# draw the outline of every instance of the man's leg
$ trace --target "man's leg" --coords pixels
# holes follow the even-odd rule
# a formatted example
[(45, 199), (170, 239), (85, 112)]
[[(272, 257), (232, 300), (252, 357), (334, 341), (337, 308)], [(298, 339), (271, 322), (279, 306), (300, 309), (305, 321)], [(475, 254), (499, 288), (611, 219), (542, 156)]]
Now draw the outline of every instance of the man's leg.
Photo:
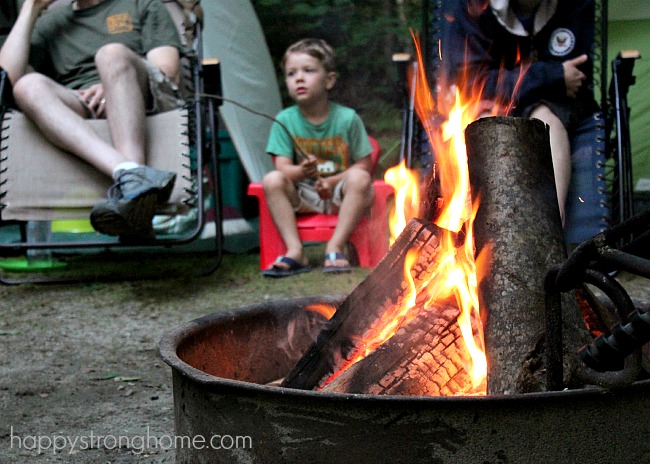
[[(360, 169), (352, 168), (347, 171), (343, 187), (343, 199), (339, 209), (337, 225), (332, 237), (326, 246), (326, 256), (330, 253), (342, 253), (345, 246), (354, 230), (372, 202), (372, 179), (370, 175), (367, 171)], [(346, 266), (350, 263), (340, 260), (326, 260), (325, 266)]]
[(539, 105), (531, 114), (529, 117), (539, 119), (549, 125), (550, 129), (550, 141), (558, 203), (562, 224), (564, 224), (565, 218), (565, 208), (571, 175), (571, 163), (570, 142), (566, 129), (560, 120), (549, 108), (544, 105)]
[(122, 156), (126, 160), (141, 164), (145, 164), (146, 124), (146, 107), (151, 99), (147, 69), (139, 56), (126, 47), (120, 44), (110, 44), (101, 48), (95, 56), (95, 63), (102, 82), (106, 104), (106, 116), (109, 124), (112, 140), (115, 148)]
[(112, 175), (114, 168), (126, 160), (119, 152), (109, 144), (103, 141), (86, 122), (87, 111), (77, 97), (67, 89), (45, 76), (35, 73), (31, 73), (26, 75), (17, 82), (14, 88), (14, 95), (17, 106), (28, 117), (34, 122), (46, 138), (59, 148), (75, 154), (88, 162), (107, 175)]
[[(279, 171), (272, 171), (264, 176), (263, 181), (263, 185), (267, 202), (271, 215), (281, 237), (287, 249), (285, 256), (294, 260), (302, 265), (308, 264), (303, 252), (303, 245), (299, 237), (294, 209), (294, 207), (291, 202), (291, 198), (296, 198), (295, 186)], [(277, 263), (273, 265), (282, 269), (289, 266), (284, 263)]]

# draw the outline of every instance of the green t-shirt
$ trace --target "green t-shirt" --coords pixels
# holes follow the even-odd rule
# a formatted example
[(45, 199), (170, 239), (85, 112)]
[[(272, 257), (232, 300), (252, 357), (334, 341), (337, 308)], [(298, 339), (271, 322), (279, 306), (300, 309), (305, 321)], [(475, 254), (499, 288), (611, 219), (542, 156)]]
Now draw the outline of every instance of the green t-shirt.
[[(329, 103), (329, 115), (326, 121), (318, 125), (313, 125), (305, 119), (296, 105), (284, 109), (276, 117), (288, 130), (305, 153), (314, 155), (318, 160), (318, 167), (320, 175), (327, 176), (337, 174), (347, 169), (356, 161), (369, 155), (372, 150), (365, 127), (360, 117), (353, 109), (334, 103)], [(289, 135), (277, 122), (272, 125), (266, 150), (269, 154), (288, 157), (296, 161), (294, 154), (294, 147)]]
[(159, 46), (170, 45), (182, 50), (177, 30), (166, 8), (160, 0), (104, 0), (103, 2), (90, 8), (74, 11), (70, 4), (43, 14), (36, 24), (32, 36), (32, 44), (30, 62), (37, 70), (46, 74), (65, 86), (75, 89), (84, 88), (99, 82), (99, 77), (94, 64), (94, 56), (101, 46), (111, 43), (122, 43), (139, 55), (144, 57), (148, 51)]

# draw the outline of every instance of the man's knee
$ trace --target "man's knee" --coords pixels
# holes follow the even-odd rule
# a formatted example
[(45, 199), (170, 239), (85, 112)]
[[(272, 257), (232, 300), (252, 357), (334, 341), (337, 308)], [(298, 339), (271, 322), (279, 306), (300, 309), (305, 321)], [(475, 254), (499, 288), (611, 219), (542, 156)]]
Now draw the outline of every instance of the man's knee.
[(53, 82), (47, 77), (39, 73), (34, 72), (26, 74), (16, 81), (13, 87), (13, 91), (14, 99), (19, 108), (41, 99), (46, 92), (50, 91)]
[(117, 43), (109, 43), (99, 48), (99, 49), (95, 55), (95, 63), (98, 70), (107, 69), (111, 69), (113, 70), (119, 67), (128, 67), (133, 66), (138, 56), (133, 51), (123, 44)]

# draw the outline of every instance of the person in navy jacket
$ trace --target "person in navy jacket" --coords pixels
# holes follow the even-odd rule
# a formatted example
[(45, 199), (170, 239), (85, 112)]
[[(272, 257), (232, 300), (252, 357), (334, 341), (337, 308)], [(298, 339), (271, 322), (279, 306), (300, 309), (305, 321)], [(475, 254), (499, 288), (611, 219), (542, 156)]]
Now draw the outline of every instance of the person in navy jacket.
[(440, 77), (443, 85), (457, 85), (466, 96), (480, 88), (482, 98), (511, 106), (510, 115), (541, 119), (549, 125), (557, 193), (561, 217), (564, 222), (564, 210), (571, 172), (569, 133), (581, 121), (597, 109), (591, 84), (593, 71), (591, 57), (594, 41), (594, 0), (447, 0), (443, 3), (443, 23), (441, 37), (442, 73)]

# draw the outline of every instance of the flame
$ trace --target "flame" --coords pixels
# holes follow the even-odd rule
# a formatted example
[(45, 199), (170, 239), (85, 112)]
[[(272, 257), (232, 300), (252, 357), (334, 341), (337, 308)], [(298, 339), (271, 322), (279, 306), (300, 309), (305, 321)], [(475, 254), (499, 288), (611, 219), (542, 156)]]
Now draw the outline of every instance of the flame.
[[(425, 301), (425, 308), (454, 297), (460, 310), (458, 324), (468, 355), (463, 358), (471, 359), (471, 365), (464, 366), (471, 380), (471, 385), (461, 386), (458, 394), (485, 394), (487, 389), (487, 362), (484, 343), (482, 321), (479, 306), (477, 270), (474, 249), (473, 223), (478, 207), (478, 201), (472, 204), (464, 131), (468, 124), (477, 119), (482, 111), (480, 98), (465, 102), (460, 94), (456, 92), (454, 105), (446, 116), (446, 120), (440, 127), (435, 123), (438, 112), (426, 78), (419, 41), (414, 37), (418, 63), (415, 85), (415, 109), (435, 151), (442, 201), (442, 208), (434, 223), (442, 230), (440, 253), (436, 258), (436, 267), (425, 281), (416, 284), (412, 276), (412, 269), (417, 260), (416, 252), (408, 252), (405, 262), (404, 280), (408, 289), (402, 302), (391, 308), (382, 315), (381, 320), (355, 341), (355, 352), (349, 357), (345, 366), (325, 381), (324, 386), (337, 377), (348, 367), (362, 359), (394, 335), (398, 329), (412, 320), (423, 306), (416, 306), (416, 301)], [(386, 172), (385, 180), (395, 188), (395, 207), (390, 219), (392, 241), (398, 236), (411, 218), (417, 217), (419, 201), (419, 177), (402, 163)], [(459, 236), (463, 239), (462, 246), (458, 245)]]
[(317, 313), (324, 317), (328, 320), (330, 320), (336, 311), (337, 308), (334, 305), (324, 304), (312, 304), (305, 307), (305, 310)]
[[(485, 109), (479, 93), (478, 97), (465, 101), (456, 88), (454, 104), (447, 115), (446, 120), (439, 129), (430, 124), (423, 124), (436, 155), (442, 201), (442, 209), (434, 222), (442, 231), (440, 255), (437, 259), (437, 268), (421, 291), (426, 292), (431, 303), (454, 295), (460, 310), (458, 323), (472, 366), (464, 366), (470, 375), (472, 385), (466, 391), (476, 394), (485, 394), (487, 385), (487, 362), (478, 294), (478, 281), (474, 245), (473, 224), (479, 205), (478, 199), (472, 205), (467, 156), (464, 134), (465, 128), (479, 117)], [(426, 79), (419, 41), (414, 37), (419, 69), (423, 71), (416, 85), (424, 89), (415, 93), (428, 101), (416, 100), (415, 109), (421, 121), (433, 121), (436, 112), (432, 107), (432, 100)], [(463, 237), (462, 245), (458, 247), (458, 237)]]
[(419, 177), (416, 171), (407, 168), (404, 160), (397, 165), (387, 170), (384, 176), (384, 181), (394, 188), (395, 194), (394, 207), (389, 219), (390, 239), (391, 246), (397, 237), (405, 227), (409, 219), (418, 216), (420, 200), (419, 189)]
[[(323, 386), (335, 379), (348, 367), (362, 359), (393, 336), (399, 329), (416, 317), (422, 308), (433, 308), (436, 303), (454, 298), (460, 311), (457, 321), (464, 343), (467, 356), (461, 357), (470, 360), (464, 367), (470, 378), (470, 385), (461, 385), (455, 394), (469, 394), (484, 395), (487, 391), (487, 360), (483, 335), (483, 320), (478, 295), (479, 277), (483, 275), (491, 258), (491, 245), (487, 245), (479, 257), (475, 257), (473, 224), (479, 207), (479, 200), (472, 201), (471, 189), (464, 134), (466, 127), (483, 115), (508, 115), (516, 103), (513, 99), (500, 97), (488, 102), (481, 99), (482, 89), (474, 87), (468, 91), (471, 95), (463, 95), (454, 87), (452, 96), (444, 94), (441, 100), (444, 104), (454, 101), (447, 112), (437, 108), (427, 81), (419, 40), (413, 35), (418, 63), (416, 76), (409, 76), (409, 82), (415, 82), (414, 95), (414, 108), (432, 146), (436, 161), (436, 175), (439, 182), (440, 198), (438, 202), (441, 207), (434, 221), (441, 231), (440, 250), (432, 269), (427, 271), (428, 278), (416, 283), (412, 275), (417, 258), (416, 252), (410, 251), (405, 259), (404, 280), (407, 290), (403, 300), (391, 308), (359, 339), (355, 341), (355, 350), (344, 366), (324, 382)], [(385, 181), (395, 188), (395, 206), (390, 219), (391, 244), (410, 220), (418, 215), (420, 177), (402, 163), (386, 172)], [(512, 94), (516, 93), (530, 64), (519, 60), (519, 77)], [(441, 112), (446, 119), (439, 125)], [(465, 79), (470, 71), (467, 67)]]

